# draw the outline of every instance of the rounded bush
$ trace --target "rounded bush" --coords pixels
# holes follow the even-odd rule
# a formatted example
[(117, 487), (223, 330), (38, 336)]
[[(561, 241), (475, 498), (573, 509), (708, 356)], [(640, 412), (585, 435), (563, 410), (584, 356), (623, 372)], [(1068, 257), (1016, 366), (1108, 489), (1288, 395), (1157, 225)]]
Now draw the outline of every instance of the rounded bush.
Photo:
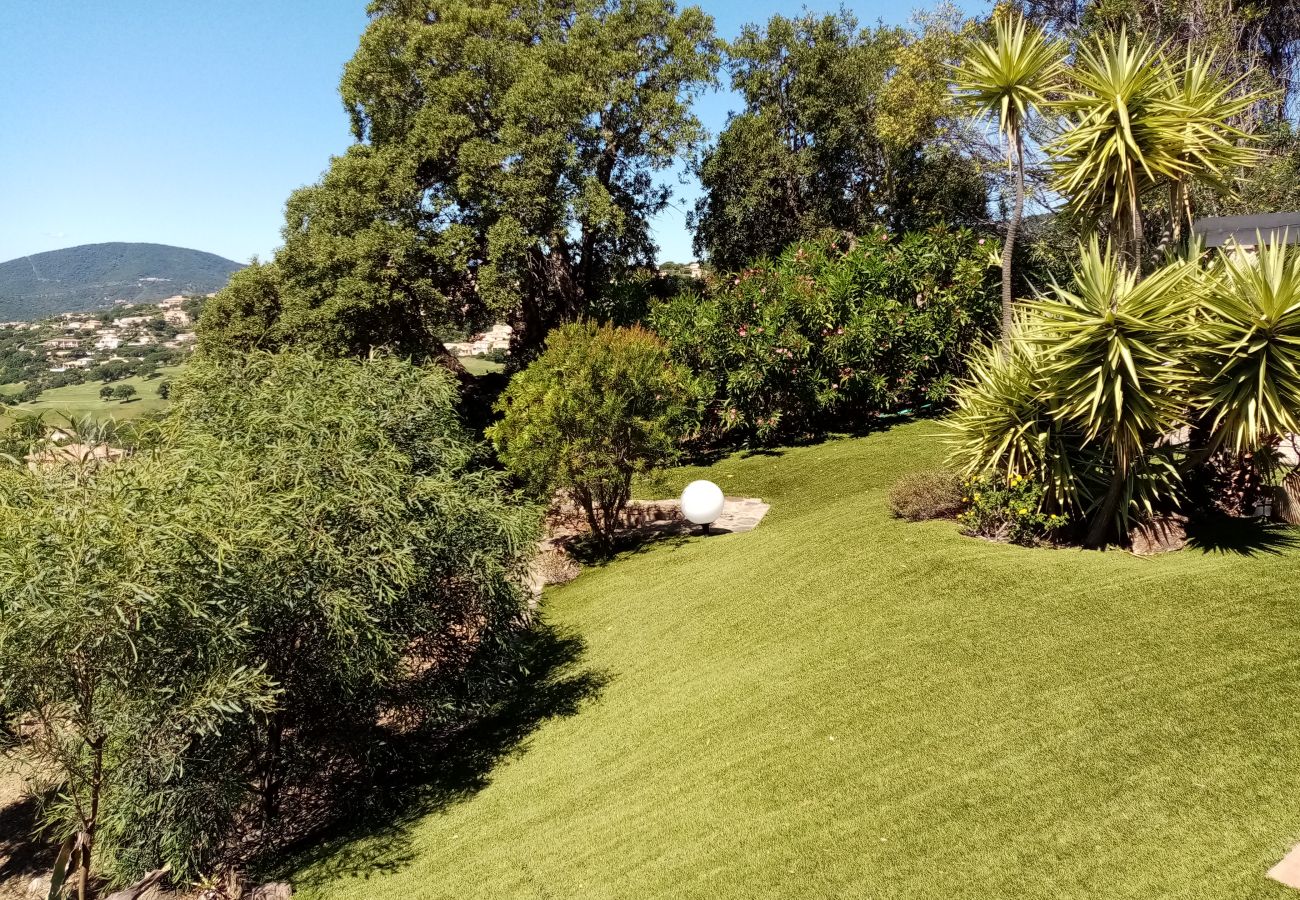
[(949, 470), (926, 470), (906, 474), (895, 483), (889, 494), (889, 502), (891, 510), (895, 516), (913, 521), (954, 517), (962, 510), (961, 480), (957, 474)]

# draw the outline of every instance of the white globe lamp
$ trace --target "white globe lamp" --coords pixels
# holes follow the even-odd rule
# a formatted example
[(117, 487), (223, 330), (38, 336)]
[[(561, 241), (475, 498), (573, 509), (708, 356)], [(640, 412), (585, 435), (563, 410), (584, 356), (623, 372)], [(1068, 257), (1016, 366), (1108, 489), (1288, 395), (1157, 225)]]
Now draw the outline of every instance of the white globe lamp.
[(684, 518), (693, 524), (702, 526), (703, 533), (708, 533), (709, 527), (722, 513), (724, 502), (723, 492), (715, 483), (705, 480), (697, 480), (690, 483), (682, 493), (680, 501), (681, 511)]

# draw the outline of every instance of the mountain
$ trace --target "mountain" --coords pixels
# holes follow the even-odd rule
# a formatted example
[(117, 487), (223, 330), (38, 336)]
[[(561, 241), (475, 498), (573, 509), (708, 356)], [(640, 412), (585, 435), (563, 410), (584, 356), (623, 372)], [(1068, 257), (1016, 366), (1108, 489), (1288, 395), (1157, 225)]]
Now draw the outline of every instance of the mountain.
[(0, 321), (11, 320), (30, 321), (64, 312), (85, 311), (112, 306), (115, 301), (148, 302), (179, 294), (204, 294), (219, 290), (242, 265), (211, 253), (161, 244), (112, 242), (86, 245), (41, 253), (0, 263)]

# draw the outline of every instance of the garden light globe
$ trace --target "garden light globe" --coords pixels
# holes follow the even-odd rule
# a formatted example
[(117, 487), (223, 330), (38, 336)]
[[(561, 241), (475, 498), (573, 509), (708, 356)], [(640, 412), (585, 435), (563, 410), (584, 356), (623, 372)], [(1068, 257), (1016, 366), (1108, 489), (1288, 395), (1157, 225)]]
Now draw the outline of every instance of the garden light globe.
[(715, 484), (706, 480), (698, 480), (689, 484), (682, 493), (680, 503), (683, 516), (691, 523), (707, 527), (719, 517), (723, 509), (724, 499), (722, 490)]

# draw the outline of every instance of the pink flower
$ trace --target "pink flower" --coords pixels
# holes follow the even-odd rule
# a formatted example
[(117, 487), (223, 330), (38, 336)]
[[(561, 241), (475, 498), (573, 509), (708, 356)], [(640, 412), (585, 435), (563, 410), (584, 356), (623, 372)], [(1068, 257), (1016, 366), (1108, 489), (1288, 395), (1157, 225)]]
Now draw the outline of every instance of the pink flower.
[(986, 242), (984, 238), (980, 238), (982, 239), (979, 239), (978, 244), (979, 246), (983, 246)]
[(747, 330), (745, 326), (741, 326), (738, 330), (739, 336), (743, 337), (747, 336)]

